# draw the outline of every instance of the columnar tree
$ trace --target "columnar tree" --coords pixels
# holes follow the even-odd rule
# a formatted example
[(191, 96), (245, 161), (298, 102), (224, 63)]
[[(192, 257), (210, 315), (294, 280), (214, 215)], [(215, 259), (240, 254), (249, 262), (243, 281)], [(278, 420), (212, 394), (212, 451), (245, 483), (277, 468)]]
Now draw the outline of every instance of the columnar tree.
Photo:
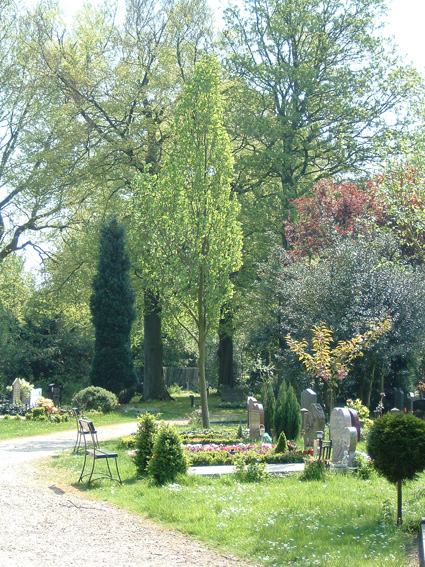
[(130, 343), (130, 336), (132, 324), (135, 318), (134, 301), (134, 295), (129, 277), (130, 261), (125, 248), (124, 229), (118, 225), (117, 220), (113, 219), (101, 227), (99, 259), (97, 271), (93, 281), (93, 293), (90, 300), (90, 307), (95, 330), (95, 349), (90, 376), (92, 385), (99, 386), (118, 394), (123, 391), (133, 389), (136, 385), (137, 381), (134, 369)]
[(220, 92), (220, 69), (214, 57), (204, 57), (195, 67), (193, 78), (186, 86), (178, 106), (173, 135), (173, 143), (169, 156), (158, 176), (142, 176), (138, 183), (140, 194), (138, 210), (138, 219), (140, 230), (140, 259), (149, 288), (154, 285), (177, 320), (196, 342), (198, 350), (198, 370), (202, 410), (203, 427), (209, 428), (208, 403), (206, 393), (205, 366), (205, 346), (208, 333), (212, 326), (217, 326), (221, 307), (232, 294), (232, 286), (229, 276), (241, 264), (241, 228), (238, 220), (239, 206), (231, 194), (232, 163), (230, 145), (223, 123), (223, 113)]

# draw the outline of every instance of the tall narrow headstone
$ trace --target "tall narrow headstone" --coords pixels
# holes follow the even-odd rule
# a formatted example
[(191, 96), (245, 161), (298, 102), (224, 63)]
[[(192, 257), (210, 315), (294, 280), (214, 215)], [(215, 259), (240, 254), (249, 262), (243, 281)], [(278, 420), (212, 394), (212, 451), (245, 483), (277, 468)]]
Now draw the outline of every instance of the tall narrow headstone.
[(346, 408), (337, 407), (332, 410), (330, 422), (330, 437), (332, 441), (332, 461), (334, 465), (341, 466), (350, 466), (356, 450), (358, 432), (356, 428), (352, 426), (352, 419), (350, 411)]
[(305, 415), (304, 438), (304, 449), (313, 448), (316, 437), (316, 431), (325, 431), (325, 415), (323, 409), (321, 405), (316, 403), (312, 403), (309, 407), (309, 412)]
[(20, 400), (21, 392), (21, 386), (19, 378), (16, 378), (12, 384), (12, 403), (20, 403), (21, 399)]
[(264, 430), (264, 412), (263, 405), (256, 400), (256, 398), (250, 396), (247, 401), (248, 409), (248, 422), (250, 438), (252, 440), (260, 440), (261, 436), (261, 431)]
[(316, 404), (317, 402), (317, 395), (313, 390), (309, 388), (310, 389), (305, 389), (301, 394), (301, 408), (309, 409), (311, 405), (312, 404)]

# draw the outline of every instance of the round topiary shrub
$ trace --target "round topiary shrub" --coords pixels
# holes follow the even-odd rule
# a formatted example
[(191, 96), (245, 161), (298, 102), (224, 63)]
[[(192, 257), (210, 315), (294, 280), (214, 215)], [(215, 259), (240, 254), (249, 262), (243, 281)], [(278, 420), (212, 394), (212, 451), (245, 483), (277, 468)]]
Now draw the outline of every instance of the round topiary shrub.
[(176, 479), (178, 475), (186, 472), (188, 467), (188, 462), (183, 450), (180, 437), (176, 429), (173, 426), (163, 425), (159, 431), (154, 444), (152, 456), (148, 463), (147, 472), (158, 484), (162, 485), (168, 482), (172, 482)]
[(134, 446), (137, 451), (136, 455), (134, 457), (134, 462), (139, 475), (145, 475), (149, 461), (151, 458), (153, 453), (154, 441), (158, 428), (155, 416), (149, 413), (145, 413), (140, 419), (136, 436)]
[(404, 480), (414, 479), (417, 474), (425, 469), (425, 422), (410, 414), (401, 413), (397, 414), (388, 413), (375, 421), (369, 432), (367, 443), (367, 451), (373, 462), (374, 468), (390, 482), (397, 484), (398, 492), (397, 522), (402, 523), (402, 496), (401, 487)]
[(108, 413), (114, 410), (118, 405), (118, 399), (115, 394), (100, 387), (90, 386), (75, 394), (72, 399), (72, 405), (78, 407), (84, 411), (87, 410), (97, 410), (100, 408), (103, 413)]

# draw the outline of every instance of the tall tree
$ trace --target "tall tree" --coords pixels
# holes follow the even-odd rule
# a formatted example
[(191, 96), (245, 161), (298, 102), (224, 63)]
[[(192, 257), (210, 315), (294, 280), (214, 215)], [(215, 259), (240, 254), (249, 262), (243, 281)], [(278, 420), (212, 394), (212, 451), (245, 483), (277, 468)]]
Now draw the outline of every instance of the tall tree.
[(218, 325), (221, 307), (233, 291), (229, 275), (240, 266), (242, 241), (240, 224), (238, 220), (239, 204), (231, 195), (232, 162), (230, 144), (223, 125), (223, 112), (220, 91), (220, 68), (214, 58), (205, 56), (196, 66), (192, 80), (185, 86), (182, 97), (178, 105), (171, 151), (158, 176), (143, 176), (139, 182), (140, 199), (138, 215), (141, 238), (141, 258), (147, 278), (154, 284), (180, 324), (184, 326), (196, 342), (198, 349), (198, 372), (201, 398), (203, 426), (209, 428), (209, 419), (205, 375), (205, 348), (207, 335), (211, 327)]
[(123, 391), (135, 388), (137, 381), (134, 369), (130, 343), (131, 326), (135, 318), (134, 301), (134, 295), (129, 277), (130, 261), (125, 248), (124, 231), (115, 218), (101, 228), (99, 259), (97, 272), (93, 281), (93, 292), (90, 302), (90, 307), (95, 330), (95, 349), (91, 371), (91, 381), (93, 385), (102, 387), (117, 394)]
[[(34, 25), (38, 31), (38, 42), (33, 46), (48, 74), (53, 77), (67, 101), (76, 111), (83, 133), (81, 137), (89, 149), (90, 157), (85, 175), (97, 187), (102, 186), (101, 196), (91, 203), (101, 217), (112, 210), (121, 218), (131, 222), (131, 213), (129, 209), (132, 180), (137, 173), (160, 170), (169, 134), (177, 94), (209, 40), (211, 28), (211, 15), (204, 0), (128, 0), (123, 21), (105, 5), (101, 7), (85, 6), (75, 19), (71, 28), (64, 29), (41, 8), (34, 18)], [(155, 302), (156, 291), (147, 289), (145, 295), (145, 385), (151, 384), (149, 396), (161, 397), (165, 396), (161, 336), (161, 302)], [(75, 278), (81, 264), (81, 257), (68, 265), (68, 272), (71, 280)], [(91, 219), (84, 218), (85, 226)]]
[(407, 97), (420, 78), (412, 68), (402, 68), (386, 43), (376, 32), (385, 11), (385, 3), (380, 0), (247, 0), (242, 8), (232, 7), (225, 11), (224, 47), (228, 69), (234, 80), (232, 101), (234, 108), (230, 129), (238, 155), (235, 167), (237, 174), (236, 190), (244, 197), (241, 203), (250, 220), (251, 230), (272, 232), (284, 238), (282, 224), (288, 209), (288, 200), (304, 193), (315, 181), (340, 173), (362, 171), (369, 162), (377, 162), (377, 145), (392, 127), (384, 119), (390, 120), (390, 112)]

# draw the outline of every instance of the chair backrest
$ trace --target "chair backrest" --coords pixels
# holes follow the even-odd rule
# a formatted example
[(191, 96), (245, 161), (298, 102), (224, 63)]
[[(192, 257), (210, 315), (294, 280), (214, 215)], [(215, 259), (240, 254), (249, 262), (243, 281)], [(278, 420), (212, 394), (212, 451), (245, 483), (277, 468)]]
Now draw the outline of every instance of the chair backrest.
[[(82, 431), (87, 433), (91, 435), (92, 442), (94, 449), (96, 446), (96, 441), (95, 434), (96, 436), (96, 431), (94, 427), (93, 422), (82, 418), (80, 419), (79, 420), (80, 426)], [(85, 444), (86, 442), (86, 435), (84, 435)]]

